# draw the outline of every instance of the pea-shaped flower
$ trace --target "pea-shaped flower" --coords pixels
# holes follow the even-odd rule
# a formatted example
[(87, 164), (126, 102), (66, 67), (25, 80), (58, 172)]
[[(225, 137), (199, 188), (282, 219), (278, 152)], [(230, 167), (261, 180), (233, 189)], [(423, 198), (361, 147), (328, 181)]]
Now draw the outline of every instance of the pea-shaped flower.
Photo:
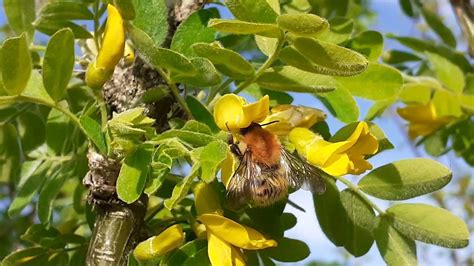
[(320, 136), (305, 128), (296, 128), (291, 131), (289, 135), (289, 139), (295, 146), (299, 154), (305, 157), (312, 164), (320, 168), (327, 173), (334, 176), (341, 176), (347, 174), (360, 174), (368, 170), (372, 169), (372, 165), (365, 159), (365, 156), (375, 154), (378, 149), (378, 140), (370, 133), (369, 128), (366, 122), (360, 122), (350, 136), (346, 140), (335, 142), (326, 141)]
[(158, 235), (150, 238), (138, 244), (133, 253), (135, 258), (139, 261), (147, 261), (155, 259), (160, 257), (164, 255), (170, 251), (180, 246), (183, 242), (185, 237), (183, 232), (181, 226), (177, 224), (169, 227), (162, 232)]
[(223, 212), (220, 206), (219, 198), (212, 188), (211, 184), (200, 183), (194, 188), (196, 210), (198, 215), (197, 220), (203, 224), (208, 242), (208, 255), (212, 265), (217, 266), (246, 265), (243, 254), (241, 249), (254, 250), (258, 250), (277, 246), (277, 242), (267, 238), (254, 229), (238, 223), (230, 219), (223, 216)]
[(86, 74), (86, 84), (93, 89), (100, 89), (111, 77), (114, 71), (115, 67), (123, 56), (124, 55), (125, 39), (125, 31), (122, 18), (118, 10), (114, 6), (109, 4), (107, 8), (108, 12), (108, 17), (103, 37), (102, 45), (95, 60), (89, 64)]
[(444, 125), (448, 123), (453, 120), (453, 117), (443, 116), (439, 116), (433, 103), (429, 101), (429, 103), (421, 105), (409, 105), (403, 108), (397, 109), (398, 114), (404, 119), (409, 122), (409, 127), (408, 131), (410, 138), (415, 138), (418, 136), (425, 136), (429, 135)]

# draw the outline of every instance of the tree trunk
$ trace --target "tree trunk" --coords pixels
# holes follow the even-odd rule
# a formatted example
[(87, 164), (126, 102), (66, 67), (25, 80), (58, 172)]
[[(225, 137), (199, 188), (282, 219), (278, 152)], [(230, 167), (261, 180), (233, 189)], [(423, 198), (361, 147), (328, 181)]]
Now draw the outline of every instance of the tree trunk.
[[(143, 228), (148, 199), (145, 194), (136, 202), (132, 204), (126, 204), (118, 199), (115, 190), (115, 184), (120, 168), (120, 163), (109, 158), (105, 158), (92, 151), (88, 154), (89, 164), (89, 172), (83, 182), (90, 190), (89, 201), (97, 215), (95, 221), (86, 259), (86, 265), (126, 265), (130, 253), (139, 241), (143, 240)], [(110, 111), (119, 113), (140, 105), (146, 107), (146, 114), (156, 120), (155, 129), (159, 132), (165, 131), (168, 127), (168, 114), (171, 113), (173, 117), (181, 117), (185, 115), (171, 94), (152, 104), (140, 104), (138, 100), (146, 90), (165, 83), (160, 75), (137, 56), (134, 66), (126, 67), (122, 64), (117, 67), (111, 80), (104, 85), (103, 94)], [(204, 0), (190, 0), (168, 1), (169, 7), (168, 28), (168, 36), (163, 46), (168, 48), (178, 25), (194, 11), (202, 7), (205, 2)]]

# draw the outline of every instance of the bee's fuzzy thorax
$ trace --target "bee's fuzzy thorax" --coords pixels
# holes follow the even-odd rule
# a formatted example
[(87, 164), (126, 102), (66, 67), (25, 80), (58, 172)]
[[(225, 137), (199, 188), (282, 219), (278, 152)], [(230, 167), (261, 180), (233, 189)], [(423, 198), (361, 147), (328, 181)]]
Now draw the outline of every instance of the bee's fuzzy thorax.
[(246, 148), (252, 152), (253, 157), (255, 161), (261, 164), (270, 166), (279, 164), (281, 153), (281, 145), (279, 141), (277, 136), (258, 126), (255, 126), (245, 131), (242, 141), (246, 144)]

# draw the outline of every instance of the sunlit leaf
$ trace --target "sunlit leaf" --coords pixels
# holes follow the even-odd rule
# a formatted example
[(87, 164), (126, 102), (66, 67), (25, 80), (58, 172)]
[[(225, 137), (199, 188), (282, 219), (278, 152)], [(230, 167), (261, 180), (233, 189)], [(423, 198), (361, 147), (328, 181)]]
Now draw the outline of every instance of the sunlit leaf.
[(125, 158), (120, 171), (119, 175), (117, 179), (117, 194), (120, 199), (129, 204), (139, 199), (145, 187), (146, 182), (148, 174), (149, 165), (151, 161), (153, 153), (153, 147), (142, 145), (137, 147), (136, 151), (131, 155)]
[(22, 34), (20, 37), (16, 37), (5, 40), (2, 46), (2, 50), (0, 56), (0, 65), (2, 66), (1, 71), (2, 78), (5, 91), (10, 95), (17, 95), (23, 92), (27, 84), (31, 74), (32, 66), (30, 55), (27, 42), (26, 35)]
[(36, 15), (35, 12), (35, 0), (24, 0), (20, 1), (16, 0), (4, 0), (3, 5), (6, 17), (8, 20), (8, 25), (19, 35), (23, 32), (27, 32), (30, 43), (33, 39), (34, 29), (32, 25)]
[(467, 246), (469, 242), (469, 232), (465, 223), (459, 218), (444, 209), (424, 204), (416, 204), (408, 203), (396, 205), (387, 209), (387, 213), (393, 218), (393, 227), (408, 237), (412, 239), (448, 248), (462, 248)]
[(292, 33), (303, 36), (314, 37), (324, 31), (328, 30), (329, 24), (325, 19), (315, 15), (311, 14), (282, 14), (277, 19), (277, 24), (282, 28)]
[(43, 62), (43, 83), (47, 92), (56, 102), (63, 98), (67, 86), (71, 77), (75, 59), (74, 46), (74, 37), (73, 32), (69, 29), (63, 29), (53, 35), (48, 43)]
[(235, 34), (254, 34), (263, 36), (276, 38), (281, 36), (281, 31), (276, 24), (260, 23), (256, 22), (252, 22), (237, 20), (213, 19), (211, 19), (208, 24), (208, 26), (218, 31), (223, 32)]
[(452, 179), (452, 173), (448, 168), (433, 160), (421, 158), (416, 159), (410, 159), (398, 161), (382, 166), (373, 170), (361, 179), (358, 184), (361, 189), (368, 194), (376, 197), (388, 200), (402, 200), (411, 198), (435, 191), (445, 186)]

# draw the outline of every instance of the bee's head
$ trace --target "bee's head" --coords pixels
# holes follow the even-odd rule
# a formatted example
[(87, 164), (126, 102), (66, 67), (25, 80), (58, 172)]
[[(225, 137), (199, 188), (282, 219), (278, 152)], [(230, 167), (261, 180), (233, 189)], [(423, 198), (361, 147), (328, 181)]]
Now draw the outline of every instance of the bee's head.
[(244, 135), (253, 130), (262, 128), (263, 127), (272, 124), (280, 122), (277, 120), (266, 123), (262, 124), (255, 123), (249, 124), (251, 125), (246, 128), (244, 128), (240, 130), (241, 135)]

